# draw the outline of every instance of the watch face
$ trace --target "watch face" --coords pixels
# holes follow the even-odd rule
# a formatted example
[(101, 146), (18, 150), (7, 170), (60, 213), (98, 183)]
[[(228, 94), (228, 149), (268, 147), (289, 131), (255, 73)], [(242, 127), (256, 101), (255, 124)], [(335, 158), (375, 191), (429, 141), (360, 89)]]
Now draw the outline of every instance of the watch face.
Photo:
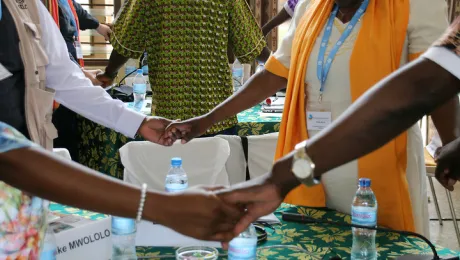
[(293, 167), (293, 171), (296, 177), (302, 179), (309, 178), (312, 172), (312, 168), (309, 162), (305, 160), (300, 159), (295, 161)]

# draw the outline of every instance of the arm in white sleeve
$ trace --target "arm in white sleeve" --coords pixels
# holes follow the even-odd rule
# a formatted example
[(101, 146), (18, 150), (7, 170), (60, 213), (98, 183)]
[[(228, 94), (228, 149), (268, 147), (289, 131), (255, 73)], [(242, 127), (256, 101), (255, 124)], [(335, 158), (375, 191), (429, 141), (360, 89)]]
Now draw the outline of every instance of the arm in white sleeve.
[(121, 101), (112, 99), (101, 87), (93, 86), (90, 80), (86, 78), (79, 67), (70, 60), (65, 42), (55, 23), (41, 1), (37, 0), (42, 31), (42, 44), (48, 56), (49, 63), (46, 67), (46, 80), (47, 87), (55, 90), (56, 94), (55, 98), (58, 102), (79, 114), (93, 121), (115, 130), (130, 137), (134, 137), (145, 117), (145, 116), (127, 108)]
[(424, 57), (436, 63), (455, 76), (460, 79), (460, 56), (457, 55), (453, 52), (443, 47), (431, 47), (428, 51), (423, 54), (423, 58)]

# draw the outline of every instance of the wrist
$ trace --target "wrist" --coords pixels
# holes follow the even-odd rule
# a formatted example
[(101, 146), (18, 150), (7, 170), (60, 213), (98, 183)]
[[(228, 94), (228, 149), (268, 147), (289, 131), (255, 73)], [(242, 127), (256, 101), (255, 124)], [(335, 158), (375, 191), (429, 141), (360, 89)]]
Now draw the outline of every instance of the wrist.
[(146, 199), (144, 205), (143, 219), (153, 222), (159, 222), (158, 217), (159, 219), (158, 212), (162, 212), (163, 211), (159, 208), (161, 204), (157, 203), (161, 198), (161, 202), (164, 199), (160, 197), (164, 196), (164, 195), (148, 191), (146, 195)]
[(291, 153), (276, 162), (273, 167), (269, 181), (273, 183), (277, 188), (282, 196), (285, 197), (290, 191), (296, 187), (301, 184), (297, 178), (292, 171), (293, 155), (295, 153)]

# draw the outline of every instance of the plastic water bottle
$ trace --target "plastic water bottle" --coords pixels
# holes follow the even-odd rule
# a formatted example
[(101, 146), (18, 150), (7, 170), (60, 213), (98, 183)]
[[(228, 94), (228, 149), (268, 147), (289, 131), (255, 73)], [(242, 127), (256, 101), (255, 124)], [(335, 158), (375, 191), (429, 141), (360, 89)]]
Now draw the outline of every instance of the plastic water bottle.
[(252, 223), (246, 230), (230, 241), (229, 245), (228, 256), (228, 260), (255, 260), (257, 257), (257, 234), (255, 229)]
[(136, 232), (136, 224), (134, 219), (125, 218), (112, 216), (112, 256), (111, 260), (137, 260), (135, 244)]
[(135, 77), (133, 81), (133, 85), (134, 105), (134, 109), (137, 111), (141, 111), (142, 108), (145, 100), (147, 87), (147, 84), (144, 78), (142, 69), (138, 69)]
[(43, 246), (40, 256), (40, 260), (56, 260), (57, 248), (56, 240), (55, 237), (54, 232), (52, 228), (48, 227), (48, 228), (45, 235)]
[[(130, 59), (126, 62), (125, 69), (125, 75), (127, 75), (132, 72), (134, 72), (138, 69), (137, 68), (138, 61), (134, 59)], [(135, 75), (134, 74), (134, 73), (130, 75), (130, 77)]]
[(234, 92), (238, 91), (241, 87), (243, 84), (243, 79), (244, 69), (242, 64), (236, 59), (233, 64), (232, 68), (232, 72), (233, 82)]
[(177, 157), (171, 159), (171, 167), (166, 177), (165, 184), (165, 188), (166, 192), (179, 192), (184, 190), (188, 188), (188, 178), (186, 174), (186, 173), (182, 167), (182, 159)]
[[(377, 200), (371, 188), (371, 180), (367, 178), (361, 178), (359, 181), (359, 187), (353, 200), (351, 214), (352, 212), (352, 223), (358, 225), (373, 227), (377, 226)], [(377, 254), (375, 242), (376, 232), (375, 230), (371, 230), (358, 228), (352, 228), (353, 240), (351, 255), (351, 259), (358, 260), (370, 260), (377, 259)]]

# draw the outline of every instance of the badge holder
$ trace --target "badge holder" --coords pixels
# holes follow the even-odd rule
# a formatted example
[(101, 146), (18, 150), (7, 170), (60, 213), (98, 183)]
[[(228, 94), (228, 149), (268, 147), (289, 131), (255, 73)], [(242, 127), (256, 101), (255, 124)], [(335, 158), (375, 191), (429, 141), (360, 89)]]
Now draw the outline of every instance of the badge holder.
[(332, 116), (331, 103), (323, 101), (314, 101), (309, 103), (307, 109), (306, 114), (307, 130), (319, 131), (325, 128), (331, 124), (332, 120)]

